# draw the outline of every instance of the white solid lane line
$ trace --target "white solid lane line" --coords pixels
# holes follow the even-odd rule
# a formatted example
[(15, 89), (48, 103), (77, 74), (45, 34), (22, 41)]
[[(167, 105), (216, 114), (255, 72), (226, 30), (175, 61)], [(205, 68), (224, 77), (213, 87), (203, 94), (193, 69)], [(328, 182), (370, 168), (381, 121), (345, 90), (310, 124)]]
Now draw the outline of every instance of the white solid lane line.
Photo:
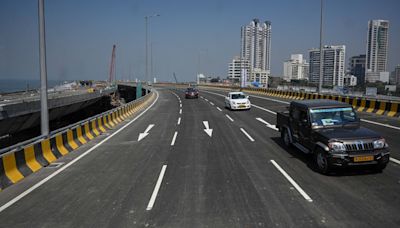
[(361, 119), (361, 121), (377, 125), (390, 128), (398, 130), (400, 130), (400, 127), (393, 126), (388, 124), (385, 124), (381, 123), (368, 120), (364, 119)]
[(308, 202), (313, 202), (313, 201), (307, 193), (286, 173), (286, 171), (281, 168), (274, 160), (270, 160), (271, 162), (281, 173), (293, 186)]
[(36, 184), (25, 191), (2, 206), (0, 208), (0, 213), (12, 205), (17, 202), (30, 193), (44, 184), (75, 163), (90, 153), (97, 148), (120, 132), (134, 122), (143, 115), (151, 108), (155, 105), (154, 104), (158, 101), (159, 95), (157, 91), (156, 94), (156, 98), (151, 105), (136, 117), (125, 125), (100, 142), (95, 145), (91, 148), (73, 160), (50, 175)]
[(234, 122), (234, 121), (230, 116), (226, 114), (225, 116), (232, 122)]
[(250, 141), (254, 142), (255, 140), (242, 128), (239, 129), (243, 132), (241, 133), (243, 133), (248, 137)]
[(274, 130), (278, 131), (279, 129), (276, 128), (276, 126), (271, 124), (267, 122), (261, 118), (260, 119), (259, 117), (255, 119), (257, 120), (264, 124), (268, 127)]
[(259, 109), (270, 113), (276, 115), (277, 113), (268, 109), (262, 107), (252, 104), (250, 105), (253, 107), (255, 107)]
[(153, 207), (159, 190), (161, 186), (162, 182), (167, 166), (168, 165), (163, 165), (158, 179), (153, 192), (147, 207), (146, 210), (151, 210)]
[(173, 137), (173, 138), (171, 142), (171, 146), (174, 146), (178, 132), (176, 130)]
[(220, 111), (222, 111), (222, 109), (218, 107), (216, 108)]
[(390, 160), (391, 161), (398, 164), (399, 166), (400, 164), (400, 160), (398, 160), (394, 158), (391, 157)]
[(181, 121), (181, 117), (179, 117), (178, 120), (177, 125), (180, 125)]

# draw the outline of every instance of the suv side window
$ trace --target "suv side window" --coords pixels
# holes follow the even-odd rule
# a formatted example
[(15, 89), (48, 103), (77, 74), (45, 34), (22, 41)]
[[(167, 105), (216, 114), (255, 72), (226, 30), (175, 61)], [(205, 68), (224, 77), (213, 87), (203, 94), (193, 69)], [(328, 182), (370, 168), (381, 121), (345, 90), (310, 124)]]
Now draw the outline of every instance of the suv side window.
[(290, 113), (291, 117), (295, 120), (299, 120), (300, 114), (300, 110), (298, 108), (294, 107), (293, 107)]
[(300, 121), (307, 120), (308, 122), (308, 118), (307, 113), (305, 110), (301, 110), (300, 113)]

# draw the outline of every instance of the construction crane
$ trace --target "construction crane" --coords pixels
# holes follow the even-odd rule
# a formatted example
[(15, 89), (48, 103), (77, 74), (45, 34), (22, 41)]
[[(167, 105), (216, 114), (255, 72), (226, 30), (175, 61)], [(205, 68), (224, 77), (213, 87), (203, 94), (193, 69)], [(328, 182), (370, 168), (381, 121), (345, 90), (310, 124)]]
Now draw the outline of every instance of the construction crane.
[(176, 77), (175, 72), (173, 72), (173, 76), (175, 80), (176, 84), (178, 84), (178, 81)]
[(109, 83), (113, 83), (115, 80), (116, 79), (115, 60), (116, 56), (115, 58), (116, 45), (113, 45), (111, 61), (110, 66), (109, 76), (108, 81)]

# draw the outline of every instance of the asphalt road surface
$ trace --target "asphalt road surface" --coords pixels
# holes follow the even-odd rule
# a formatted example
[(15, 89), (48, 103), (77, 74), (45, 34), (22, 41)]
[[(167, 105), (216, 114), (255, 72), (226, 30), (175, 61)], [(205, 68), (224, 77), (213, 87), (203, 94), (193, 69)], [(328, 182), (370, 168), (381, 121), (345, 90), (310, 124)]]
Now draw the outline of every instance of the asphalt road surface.
[[(126, 120), (124, 125), (98, 138), (59, 160), (60, 166), (55, 168), (45, 168), (0, 193), (0, 227), (400, 227), (400, 165), (393, 160), (381, 174), (367, 170), (353, 169), (326, 176), (316, 172), (311, 158), (294, 149), (286, 149), (281, 142), (279, 133), (274, 127), (276, 116), (274, 112), (283, 110), (286, 104), (250, 95), (253, 106), (250, 111), (230, 111), (224, 108), (224, 92), (200, 90), (200, 99), (185, 99), (183, 91), (159, 89), (157, 101), (146, 112), (132, 120)], [(399, 129), (363, 122), (364, 125), (382, 133), (389, 143), (393, 157), (400, 159)], [(400, 125), (395, 119), (387, 119), (391, 126)], [(373, 116), (361, 116), (372, 121), (381, 121)]]

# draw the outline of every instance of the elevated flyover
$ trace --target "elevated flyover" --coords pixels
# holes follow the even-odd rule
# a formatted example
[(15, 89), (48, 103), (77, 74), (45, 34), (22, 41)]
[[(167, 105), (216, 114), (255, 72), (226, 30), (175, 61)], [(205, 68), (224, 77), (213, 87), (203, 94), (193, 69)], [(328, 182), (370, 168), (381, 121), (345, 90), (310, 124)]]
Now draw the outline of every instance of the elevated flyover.
[[(183, 87), (176, 89), (169, 85), (169, 89), (157, 87), (156, 98), (149, 107), (134, 117), (128, 119), (120, 126), (84, 145), (76, 151), (57, 160), (60, 166), (44, 168), (20, 182), (5, 189), (0, 194), (0, 222), (5, 227), (208, 227), (399, 227), (400, 199), (397, 194), (400, 190), (400, 165), (393, 160), (382, 173), (375, 173), (370, 170), (352, 169), (338, 172), (328, 176), (317, 173), (313, 167), (313, 159), (294, 149), (286, 149), (281, 142), (279, 133), (272, 126), (275, 122), (275, 113), (285, 108), (288, 100), (259, 95), (249, 95), (253, 105), (250, 111), (231, 111), (224, 108), (224, 90), (200, 88), (200, 99), (185, 99)], [(396, 139), (400, 129), (398, 122), (388, 122), (391, 127), (362, 122), (367, 126), (379, 131), (388, 139), (394, 158), (400, 158), (397, 151), (400, 146)]]

